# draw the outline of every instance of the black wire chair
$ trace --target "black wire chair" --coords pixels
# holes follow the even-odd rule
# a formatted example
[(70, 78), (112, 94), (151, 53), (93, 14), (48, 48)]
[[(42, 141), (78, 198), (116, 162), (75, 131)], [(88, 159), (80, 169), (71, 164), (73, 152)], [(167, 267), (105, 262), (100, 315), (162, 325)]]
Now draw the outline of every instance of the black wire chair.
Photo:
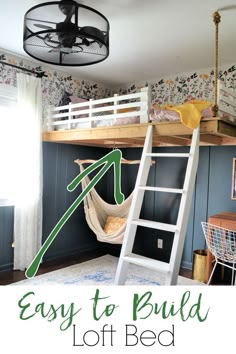
[(213, 274), (216, 268), (217, 264), (220, 264), (231, 269), (232, 269), (231, 285), (234, 285), (234, 281), (236, 268), (236, 231), (234, 231), (210, 224), (206, 222), (201, 223), (202, 226), (207, 245), (209, 250), (215, 258), (215, 263), (208, 281), (208, 284), (210, 284)]

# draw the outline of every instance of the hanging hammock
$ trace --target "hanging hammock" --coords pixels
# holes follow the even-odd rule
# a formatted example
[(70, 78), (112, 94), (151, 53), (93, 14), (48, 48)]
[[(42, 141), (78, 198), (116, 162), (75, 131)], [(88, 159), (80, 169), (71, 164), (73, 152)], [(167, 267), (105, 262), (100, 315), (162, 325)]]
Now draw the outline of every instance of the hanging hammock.
[[(110, 204), (104, 201), (99, 195), (93, 187), (88, 194), (84, 197), (84, 208), (86, 220), (90, 228), (96, 235), (98, 241), (102, 242), (106, 242), (114, 244), (122, 244), (128, 215), (132, 199), (132, 192), (129, 196), (121, 205), (115, 204)], [(82, 191), (86, 188), (90, 182), (88, 175), (82, 181)], [(82, 164), (80, 164), (81, 172), (84, 170)], [(107, 225), (111, 232), (106, 232)]]

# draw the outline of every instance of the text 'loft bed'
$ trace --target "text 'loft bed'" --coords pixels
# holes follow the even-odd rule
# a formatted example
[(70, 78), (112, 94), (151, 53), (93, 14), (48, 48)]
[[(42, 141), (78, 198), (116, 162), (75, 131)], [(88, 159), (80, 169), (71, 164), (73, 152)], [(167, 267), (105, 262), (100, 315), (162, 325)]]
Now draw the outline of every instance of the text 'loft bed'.
[[(191, 114), (187, 119), (189, 124), (183, 124), (178, 114), (178, 110), (172, 110), (157, 108), (153, 106), (151, 111), (150, 104), (151, 100), (149, 96), (148, 88), (144, 88), (138, 93), (111, 97), (98, 100), (86, 100), (78, 98), (78, 102), (64, 106), (56, 107), (51, 110), (45, 125), (46, 131), (43, 132), (42, 139), (46, 142), (51, 142), (106, 147), (110, 148), (115, 147), (143, 147), (148, 125), (153, 124), (153, 146), (186, 146), (191, 144), (192, 135), (191, 122)], [(236, 93), (232, 90), (226, 89), (218, 79), (218, 27), (220, 20), (220, 16), (217, 11), (213, 16), (216, 30), (215, 33), (215, 70), (214, 105), (200, 112), (200, 145), (236, 145)], [(180, 111), (183, 107), (179, 106)]]

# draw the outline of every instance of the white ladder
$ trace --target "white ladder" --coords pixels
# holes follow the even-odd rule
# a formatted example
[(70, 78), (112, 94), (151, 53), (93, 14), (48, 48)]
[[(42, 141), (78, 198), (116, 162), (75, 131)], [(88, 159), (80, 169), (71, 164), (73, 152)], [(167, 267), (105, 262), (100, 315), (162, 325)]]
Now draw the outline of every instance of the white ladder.
[[(165, 273), (166, 277), (165, 285), (176, 285), (180, 266), (188, 220), (197, 169), (199, 153), (199, 127), (193, 131), (192, 141), (189, 153), (152, 153), (152, 124), (147, 128), (147, 132), (142, 155), (139, 169), (134, 190), (133, 197), (130, 209), (122, 247), (118, 265), (115, 278), (115, 285), (121, 285), (125, 284), (129, 264), (132, 263), (144, 267)], [(161, 230), (172, 232), (174, 233), (173, 243), (169, 263), (164, 262), (132, 253), (133, 246), (136, 234), (137, 226), (141, 226)], [(181, 198), (176, 225), (168, 224), (154, 221), (144, 220), (139, 218), (144, 196), (145, 190), (157, 192), (177, 193), (181, 193)], [(188, 158), (188, 160), (183, 188), (184, 189), (166, 188), (146, 186), (152, 157), (184, 158)]]

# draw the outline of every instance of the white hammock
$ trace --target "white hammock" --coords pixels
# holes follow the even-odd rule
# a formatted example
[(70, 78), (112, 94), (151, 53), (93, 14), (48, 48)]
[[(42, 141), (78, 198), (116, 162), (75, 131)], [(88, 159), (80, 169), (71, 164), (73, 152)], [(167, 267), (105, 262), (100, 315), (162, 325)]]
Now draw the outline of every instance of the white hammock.
[[(106, 233), (103, 229), (106, 222), (108, 216), (117, 216), (121, 218), (128, 218), (129, 209), (131, 204), (132, 196), (132, 192), (129, 196), (121, 205), (115, 204), (110, 204), (104, 201), (99, 195), (93, 187), (88, 194), (84, 197), (84, 208), (86, 220), (91, 230), (95, 233), (98, 240), (102, 242), (106, 242), (114, 244), (122, 244), (126, 225), (125, 222), (119, 229), (112, 233)], [(85, 175), (85, 177), (82, 181), (82, 190), (84, 190), (88, 185), (90, 181), (89, 177)], [(83, 171), (83, 168), (81, 164), (81, 171)]]

